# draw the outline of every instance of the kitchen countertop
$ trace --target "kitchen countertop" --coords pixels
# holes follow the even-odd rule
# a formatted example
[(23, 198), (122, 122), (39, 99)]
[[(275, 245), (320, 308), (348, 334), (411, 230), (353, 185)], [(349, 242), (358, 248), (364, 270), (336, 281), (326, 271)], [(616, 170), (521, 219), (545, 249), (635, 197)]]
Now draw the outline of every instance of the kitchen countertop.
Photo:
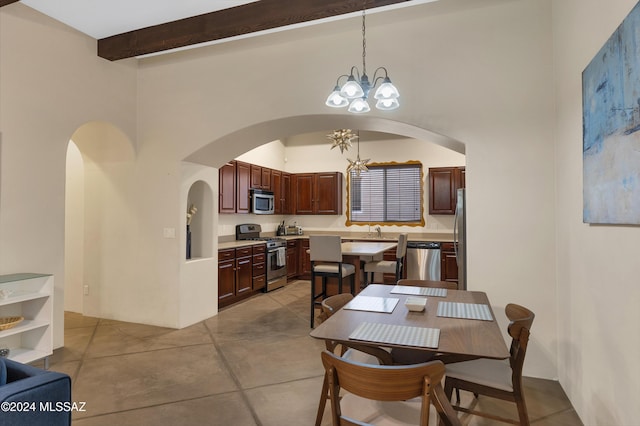
[[(393, 241), (397, 240), (399, 232), (382, 232), (382, 238), (377, 238), (374, 233), (370, 234), (365, 232), (335, 231), (317, 230), (305, 230), (303, 235), (295, 235), (281, 236), (286, 240), (307, 239), (310, 234), (340, 235), (344, 239), (353, 239), (371, 241)], [(430, 231), (432, 232), (408, 233), (408, 241), (414, 241), (445, 242), (453, 242), (453, 233), (450, 231)], [(226, 249), (263, 244), (266, 242), (251, 240), (239, 241), (235, 240), (235, 236), (232, 235), (228, 236), (223, 236), (219, 237), (219, 242), (218, 249)], [(262, 236), (275, 236), (275, 233), (263, 232)]]

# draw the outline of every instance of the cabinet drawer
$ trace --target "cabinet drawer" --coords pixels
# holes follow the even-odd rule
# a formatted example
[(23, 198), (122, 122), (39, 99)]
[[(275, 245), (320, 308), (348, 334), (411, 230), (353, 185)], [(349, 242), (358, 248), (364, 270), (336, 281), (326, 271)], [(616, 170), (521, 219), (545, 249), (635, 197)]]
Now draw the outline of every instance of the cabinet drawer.
[(220, 261), (224, 261), (232, 259), (236, 258), (235, 257), (235, 249), (227, 249), (223, 250), (219, 250), (218, 255), (218, 260)]
[(289, 249), (293, 249), (297, 248), (297, 240), (290, 240), (288, 241), (287, 242), (287, 248)]
[(265, 253), (266, 251), (266, 246), (265, 244), (261, 244), (252, 247), (252, 251), (254, 255), (258, 253)]
[(454, 251), (454, 243), (450, 242), (444, 242), (442, 243), (441, 244), (441, 250), (444, 251)]
[(236, 257), (243, 257), (252, 255), (252, 247), (248, 246), (250, 247), (244, 247), (236, 248)]
[(253, 260), (254, 264), (259, 263), (264, 263), (266, 258), (266, 255), (263, 253), (259, 254), (254, 254), (253, 256)]
[(253, 276), (256, 277), (261, 275), (265, 275), (265, 269), (266, 267), (264, 262), (258, 263), (253, 262)]
[(264, 275), (260, 275), (262, 276), (257, 276), (253, 277), (253, 290), (260, 290), (266, 287), (266, 276)]

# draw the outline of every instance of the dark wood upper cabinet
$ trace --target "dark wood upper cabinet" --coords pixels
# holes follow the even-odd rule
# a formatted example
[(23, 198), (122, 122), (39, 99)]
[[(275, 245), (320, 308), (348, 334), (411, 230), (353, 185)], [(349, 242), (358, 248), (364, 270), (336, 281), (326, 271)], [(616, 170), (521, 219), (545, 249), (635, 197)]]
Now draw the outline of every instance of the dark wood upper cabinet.
[(219, 213), (250, 213), (250, 189), (257, 188), (274, 191), (274, 213), (288, 215), (293, 214), (340, 215), (342, 211), (343, 175), (339, 172), (303, 173), (289, 173), (234, 160), (219, 168)]
[(223, 166), (219, 171), (219, 213), (236, 213), (236, 195), (237, 191), (236, 186), (236, 165), (235, 161), (231, 161)]
[(236, 164), (236, 178), (237, 190), (236, 209), (236, 213), (250, 213), (250, 200), (251, 178), (251, 164), (237, 161)]
[(293, 214), (294, 212), (293, 205), (294, 207), (295, 192), (294, 194), (292, 183), (292, 174), (284, 172), (282, 172), (282, 183), (281, 187), (282, 203), (282, 214)]
[(438, 168), (429, 168), (429, 214), (434, 215), (438, 214), (445, 215), (451, 215), (455, 214), (457, 189), (465, 187), (465, 167), (440, 167)]
[(342, 183), (343, 175), (339, 172), (322, 172), (320, 173), (301, 173), (295, 174), (295, 214), (338, 215), (342, 213)]

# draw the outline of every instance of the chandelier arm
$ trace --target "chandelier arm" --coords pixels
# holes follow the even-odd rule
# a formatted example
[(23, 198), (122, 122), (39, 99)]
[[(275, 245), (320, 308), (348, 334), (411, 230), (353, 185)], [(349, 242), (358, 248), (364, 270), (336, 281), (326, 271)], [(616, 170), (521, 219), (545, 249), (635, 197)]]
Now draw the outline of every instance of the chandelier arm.
[[(388, 72), (386, 68), (382, 66), (376, 69), (373, 76), (371, 86), (374, 87), (380, 79), (385, 80), (383, 79), (388, 78)], [(384, 73), (384, 76), (380, 75), (378, 75), (378, 73), (381, 69)]]

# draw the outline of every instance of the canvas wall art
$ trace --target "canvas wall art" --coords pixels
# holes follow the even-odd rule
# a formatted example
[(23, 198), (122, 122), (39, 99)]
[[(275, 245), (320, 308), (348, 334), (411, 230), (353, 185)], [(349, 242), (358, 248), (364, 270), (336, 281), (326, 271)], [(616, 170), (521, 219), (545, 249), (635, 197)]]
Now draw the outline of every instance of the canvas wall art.
[(595, 224), (640, 224), (640, 3), (638, 3), (584, 70), (582, 75), (583, 91), (583, 222)]

